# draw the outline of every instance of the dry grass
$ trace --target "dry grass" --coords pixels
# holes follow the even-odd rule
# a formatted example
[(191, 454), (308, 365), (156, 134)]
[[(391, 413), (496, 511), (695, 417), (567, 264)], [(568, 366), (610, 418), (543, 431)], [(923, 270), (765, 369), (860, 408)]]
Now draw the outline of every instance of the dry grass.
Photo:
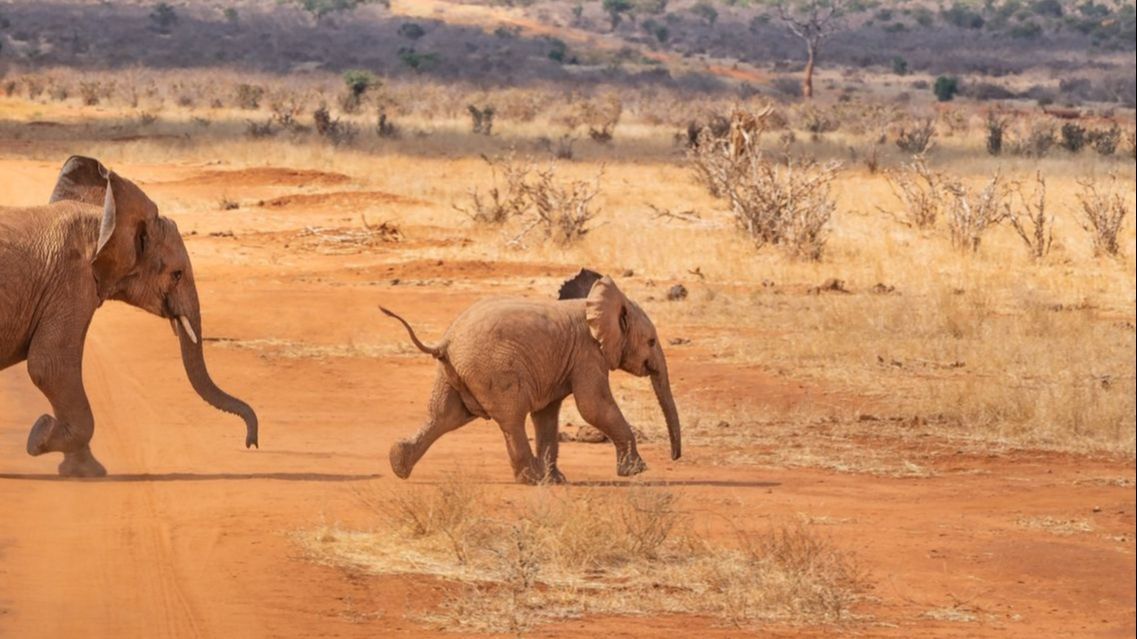
[(456, 583), (439, 609), (428, 613), (427, 620), (449, 630), (519, 633), (543, 622), (589, 614), (697, 613), (711, 616), (727, 624), (746, 627), (763, 622), (830, 624), (848, 622), (865, 582), (851, 557), (802, 524), (775, 526), (761, 533), (738, 532), (734, 545), (714, 546), (695, 527), (681, 497), (670, 490), (634, 485), (616, 490), (539, 488), (517, 505), (493, 503), (476, 484), (456, 477), (435, 486), (402, 485), (398, 488), (361, 493), (361, 499), (379, 516), (379, 524), (374, 532), (331, 530), (326, 527), (301, 536), (306, 549), (324, 560), (382, 574), (425, 574)]
[(1088, 520), (1077, 518), (1065, 519), (1048, 516), (1032, 516), (1019, 518), (1016, 523), (1023, 528), (1041, 530), (1059, 536), (1068, 536), (1076, 534), (1093, 532), (1094, 526)]
[[(394, 84), (384, 87), (401, 106), (393, 111), (408, 134), (395, 141), (366, 134), (350, 146), (334, 147), (310, 136), (246, 139), (244, 121), (268, 116), (266, 99), (260, 111), (174, 107), (171, 97), (142, 92), (141, 104), (126, 111), (104, 101), (100, 111), (76, 104), (3, 98), (12, 118), (0, 135), (38, 141), (34, 158), (55, 161), (63, 151), (96, 155), (124, 171), (145, 171), (150, 164), (226, 162), (233, 168), (266, 164), (348, 174), (354, 187), (396, 194), (414, 202), (385, 208), (383, 215), (410, 237), (464, 235), (470, 242), (369, 244), (329, 226), (308, 238), (319, 249), (401, 260), (470, 260), (559, 264), (569, 273), (584, 264), (614, 273), (635, 272), (620, 284), (650, 312), (663, 337), (691, 339), (683, 366), (696, 371), (703, 362), (756, 367), (785, 384), (811, 383), (835, 397), (822, 408), (803, 403), (798, 413), (769, 417), (771, 397), (727, 387), (682, 389), (679, 398), (682, 413), (704, 416), (708, 438), (719, 420), (737, 424), (737, 462), (802, 464), (887, 474), (925, 474), (931, 471), (920, 458), (858, 462), (859, 450), (870, 448), (855, 435), (879, 432), (880, 423), (856, 421), (859, 413), (915, 421), (902, 436), (932, 435), (947, 440), (1133, 456), (1135, 435), (1135, 236), (1130, 214), (1117, 224), (1117, 259), (1096, 260), (1094, 239), (1084, 231), (1079, 181), (1097, 180), (1114, 171), (1118, 205), (1133, 211), (1133, 164), (1092, 154), (1032, 158), (987, 156), (982, 126), (943, 135), (927, 156), (928, 170), (954, 181), (974, 196), (997, 171), (1010, 184), (1045, 179), (1045, 257), (1034, 257), (1011, 224), (987, 226), (979, 250), (965, 258), (952, 248), (942, 217), (906, 228), (880, 210), (901, 210), (886, 178), (849, 168), (833, 180), (824, 256), (817, 262), (790, 260), (778, 252), (760, 251), (734, 228), (734, 216), (695, 183), (673, 144), (674, 127), (646, 115), (667, 100), (625, 99), (617, 136), (605, 145), (582, 140), (572, 162), (557, 164), (558, 179), (590, 182), (604, 166), (604, 188), (592, 202), (605, 218), (576, 244), (533, 243), (520, 250), (507, 245), (519, 226), (471, 228), (451, 204), (463, 201), (469, 188), (486, 183), (487, 170), (479, 155), (531, 149), (558, 127), (553, 110), (508, 119), (502, 107), (492, 136), (471, 135), (464, 107), (473, 100), (466, 89)], [(745, 448), (768, 440), (755, 434), (774, 420), (790, 432), (835, 418), (848, 436), (818, 440), (782, 456)], [(794, 143), (788, 151), (825, 161), (845, 156), (847, 147), (864, 145), (879, 127), (866, 125), (863, 135), (850, 124), (814, 143)], [(216, 191), (204, 205), (192, 200), (162, 201), (165, 210), (194, 219), (202, 208), (216, 209)], [(500, 282), (505, 290), (533, 293), (555, 290), (555, 282), (517, 277)], [(834, 276), (845, 281), (852, 294), (807, 295), (805, 291)], [(666, 285), (682, 281), (692, 293), (684, 302), (663, 302)], [(656, 218), (655, 210), (698, 211), (697, 222)], [(220, 75), (220, 83), (247, 82), (271, 87), (278, 79)], [(159, 113), (158, 121), (141, 129), (132, 114), (139, 108)], [(658, 424), (659, 417), (649, 398), (640, 424)], [(320, 356), (336, 344), (311, 349), (276, 349)], [(12, 204), (32, 203), (37, 194), (12, 193)], [(891, 295), (872, 294), (877, 282), (896, 289)], [(343, 115), (369, 127), (372, 115)], [(58, 122), (61, 126), (25, 127), (31, 120)], [(139, 130), (139, 140), (114, 141), (117, 136)], [(894, 166), (905, 158), (884, 154), (881, 163)], [(540, 91), (526, 94), (524, 102), (543, 103)], [(347, 344), (344, 352), (384, 353)], [(161, 88), (159, 77), (133, 81)], [(315, 80), (292, 94), (321, 89)], [(1038, 236), (1025, 219), (1023, 229), (1033, 242)], [(84, 133), (77, 141), (73, 124), (81, 119)], [(205, 115), (212, 124), (203, 128), (193, 121)], [(338, 79), (325, 90), (342, 90)]]

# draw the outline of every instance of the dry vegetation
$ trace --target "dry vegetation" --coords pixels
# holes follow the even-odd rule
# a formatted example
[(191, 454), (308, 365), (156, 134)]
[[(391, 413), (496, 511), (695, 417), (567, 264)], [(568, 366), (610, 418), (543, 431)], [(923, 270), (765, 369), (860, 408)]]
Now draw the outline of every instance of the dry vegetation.
[(680, 492), (642, 485), (568, 492), (546, 486), (531, 492), (520, 505), (505, 508), (491, 502), (477, 483), (456, 476), (438, 485), (404, 485), (395, 489), (362, 491), (358, 496), (378, 518), (373, 532), (349, 531), (327, 526), (301, 536), (307, 549), (321, 559), (381, 574), (426, 574), (451, 582), (439, 610), (423, 611), (424, 619), (445, 629), (521, 633), (541, 623), (593, 614), (691, 613), (710, 616), (722, 623), (745, 628), (759, 622), (839, 624), (853, 620), (853, 609), (866, 584), (854, 560), (816, 532), (795, 522), (772, 526), (759, 533), (736, 531), (733, 544), (721, 545), (708, 541)]
[[(954, 458), (1043, 450), (1106, 458), (1132, 467), (1137, 446), (1137, 271), (1133, 110), (1095, 99), (1112, 84), (1096, 75), (1091, 86), (1033, 76), (1014, 79), (1016, 95), (995, 106), (982, 97), (981, 73), (953, 103), (932, 104), (929, 73), (902, 79), (881, 71), (819, 69), (817, 101), (790, 103), (798, 80), (778, 61), (761, 88), (746, 81), (723, 92), (667, 83), (582, 82), (468, 83), (416, 75), (345, 75), (315, 71), (284, 75), (223, 70), (12, 68), (0, 78), (0, 156), (51, 162), (81, 152), (133, 169), (171, 163), (188, 175), (180, 187), (208, 189), (212, 215), (240, 227), (243, 213), (275, 204), (197, 184), (205, 165), (226, 171), (269, 166), (338, 176), (331, 183), (299, 182), (301, 195), (339, 197), (338, 222), (294, 228), (246, 228), (234, 237), (233, 262), (259, 268), (306, 265), (310, 256), (343, 256), (342, 272), (304, 271), (314, 282), (348, 273), (370, 287), (433, 285), (478, 296), (499, 292), (551, 295), (560, 276), (584, 265), (620, 276), (621, 286), (651, 314), (673, 362), (687, 445), (685, 461), (714, 466), (802, 467), (915, 480), (977, 471)], [(408, 486), (359, 494), (374, 516), (374, 528), (329, 526), (300, 535), (305, 548), (324, 561), (377, 573), (428, 575), (445, 581), (442, 607), (418, 613), (440, 628), (520, 634), (540, 623), (592, 614), (694, 613), (748, 629), (763, 623), (845, 624), (854, 620), (867, 585), (851, 556), (809, 526), (795, 523), (706, 535), (697, 509), (679, 491), (634, 484), (613, 488), (539, 487), (518, 504), (489, 499), (474, 480)], [(408, 345), (347, 341), (331, 343), (312, 337), (222, 340), (213, 344), (283, 360), (419, 356)], [(638, 381), (612, 376), (616, 397), (647, 443), (661, 440), (658, 405)], [(379, 274), (383, 267), (465, 264), (505, 265), (489, 280), (467, 281), (464, 275)], [(1072, 535), (1094, 530), (1084, 519), (1025, 516), (1011, 522), (1026, 530)], [(710, 52), (720, 48), (684, 11), (676, 47)], [(162, 201), (187, 232), (205, 215), (189, 194)], [(1040, 93), (1084, 97), (1076, 121), (1041, 109)], [(981, 617), (964, 605), (928, 610), (928, 619), (971, 623)], [(743, 32), (724, 26), (723, 38), (757, 40), (772, 27), (762, 23)], [(314, 199), (289, 214), (328, 215), (329, 201)], [(915, 9), (863, 27), (902, 23), (915, 32)], [(578, 23), (593, 30), (600, 4), (592, 2)], [(267, 267), (255, 251), (268, 244), (282, 249)], [(406, 64), (432, 64), (414, 49), (402, 52)], [(837, 38), (835, 57), (849, 58), (850, 45)], [(444, 317), (429, 317), (428, 331), (441, 333)], [(757, 129), (738, 130), (746, 115), (757, 117)], [(689, 294), (668, 300), (668, 289), (678, 283)], [(562, 421), (583, 423), (567, 404)], [(491, 37), (513, 43), (509, 30)]]

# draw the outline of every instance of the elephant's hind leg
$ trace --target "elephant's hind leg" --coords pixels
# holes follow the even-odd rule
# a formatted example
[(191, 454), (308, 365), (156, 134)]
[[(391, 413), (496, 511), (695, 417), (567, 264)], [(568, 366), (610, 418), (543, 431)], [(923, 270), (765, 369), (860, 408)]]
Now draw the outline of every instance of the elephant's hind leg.
[(449, 384), (444, 373), (440, 371), (435, 381), (429, 407), (429, 416), (418, 432), (410, 438), (399, 441), (392, 445), (389, 454), (390, 462), (393, 472), (399, 477), (405, 479), (410, 475), (414, 467), (430, 447), (439, 437), (472, 421), (476, 417), (466, 409), (457, 390)]
[(106, 470), (91, 453), (89, 443), (93, 435), (94, 422), (89, 403), (82, 384), (81, 371), (81, 355), (62, 356), (47, 349), (38, 349), (34, 343), (28, 358), (28, 371), (33, 381), (52, 405), (54, 415), (42, 415), (34, 424), (29, 434), (26, 451), (34, 456), (50, 452), (63, 452), (64, 458), (58, 468), (59, 474), (65, 476), (90, 477), (105, 476)]
[(539, 484), (545, 476), (543, 465), (539, 459), (534, 456), (529, 444), (525, 429), (525, 413), (521, 411), (520, 415), (500, 418), (495, 418), (498, 422), (506, 441), (507, 449), (515, 479), (518, 483)]
[(535, 430), (538, 457), (545, 467), (545, 481), (559, 484), (567, 481), (557, 466), (557, 461), (559, 450), (558, 434), (559, 416), (562, 401), (558, 400), (531, 414)]

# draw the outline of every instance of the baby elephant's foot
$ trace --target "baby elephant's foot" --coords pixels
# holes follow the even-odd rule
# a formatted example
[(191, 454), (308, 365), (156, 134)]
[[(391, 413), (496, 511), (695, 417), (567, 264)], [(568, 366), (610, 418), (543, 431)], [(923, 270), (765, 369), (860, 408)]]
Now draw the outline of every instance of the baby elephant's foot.
[(396, 476), (402, 479), (408, 478), (413, 468), (409, 460), (412, 447), (410, 443), (403, 441), (399, 441), (392, 445), (389, 452), (389, 458), (391, 467)]
[(33, 456), (37, 456), (50, 451), (49, 443), (58, 423), (54, 417), (45, 414), (39, 417), (30, 430), (26, 446), (27, 453)]
[(562, 472), (555, 466), (549, 466), (544, 478), (543, 483), (552, 484), (566, 484), (568, 481)]
[(647, 465), (639, 455), (634, 453), (618, 461), (617, 468), (618, 475), (624, 477), (634, 476), (647, 470)]
[(524, 466), (520, 469), (515, 471), (515, 480), (519, 483), (531, 485), (538, 485), (546, 481), (546, 473), (544, 467), (540, 462), (535, 461), (532, 463)]
[(78, 451), (64, 454), (64, 459), (58, 466), (59, 475), (66, 477), (104, 477), (107, 473), (105, 467), (95, 458), (87, 446)]

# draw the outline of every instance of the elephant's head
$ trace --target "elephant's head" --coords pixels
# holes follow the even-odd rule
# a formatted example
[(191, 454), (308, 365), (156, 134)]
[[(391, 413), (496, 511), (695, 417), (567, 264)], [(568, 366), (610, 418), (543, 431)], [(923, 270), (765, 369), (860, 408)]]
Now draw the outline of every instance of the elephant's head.
[(650, 376), (655, 393), (664, 414), (670, 437), (672, 459), (678, 459), (681, 454), (680, 424), (669, 381), (666, 359), (655, 328), (649, 317), (637, 304), (622, 293), (611, 278), (583, 268), (578, 275), (564, 284), (560, 292), (560, 299), (585, 298), (585, 316), (591, 336), (598, 342), (609, 370), (621, 369), (637, 376)]
[(98, 161), (90, 158), (73, 156), (64, 164), (50, 201), (70, 200), (103, 207), (91, 266), (100, 300), (113, 299), (122, 301), (169, 320), (179, 340), (183, 362), (192, 387), (207, 402), (219, 409), (243, 417), (247, 427), (246, 446), (257, 445), (258, 421), (255, 412), (245, 403), (225, 393), (214, 384), (205, 365), (201, 341), (201, 314), (191, 265), (187, 250), (174, 221), (159, 215), (157, 205), (135, 184), (110, 171)]

